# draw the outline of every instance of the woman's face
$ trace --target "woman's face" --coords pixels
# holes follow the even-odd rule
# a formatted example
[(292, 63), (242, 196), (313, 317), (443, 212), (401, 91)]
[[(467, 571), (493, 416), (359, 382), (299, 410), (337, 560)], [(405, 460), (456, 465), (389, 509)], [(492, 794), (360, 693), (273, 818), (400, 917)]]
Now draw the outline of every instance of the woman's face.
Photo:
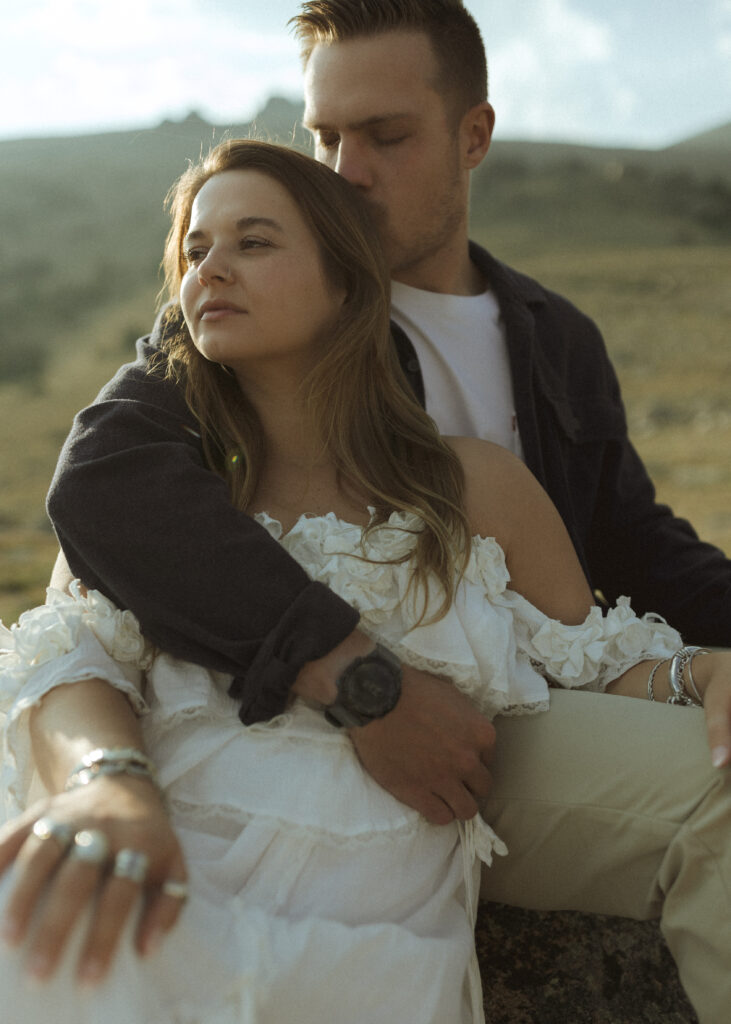
[(234, 370), (251, 370), (258, 364), (284, 360), (306, 372), (318, 357), (319, 344), (336, 322), (345, 295), (326, 280), (317, 242), (286, 189), (263, 172), (252, 170), (229, 170), (210, 178), (195, 197), (183, 250), (189, 267), (182, 281), (180, 295), (183, 312), (195, 346), (207, 359), (230, 366)]

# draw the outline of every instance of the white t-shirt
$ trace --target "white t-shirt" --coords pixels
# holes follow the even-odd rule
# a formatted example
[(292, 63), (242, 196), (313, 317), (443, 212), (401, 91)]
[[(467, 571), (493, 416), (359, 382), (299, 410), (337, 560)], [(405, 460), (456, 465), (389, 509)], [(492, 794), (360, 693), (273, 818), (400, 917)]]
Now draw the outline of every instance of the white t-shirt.
[(476, 296), (447, 295), (416, 289), (398, 282), (392, 282), (392, 319), (406, 332), (418, 356), (425, 388), (426, 408), (442, 434), (477, 437), (497, 443), (524, 458), (517, 423), (505, 335), (498, 304), (491, 290)]

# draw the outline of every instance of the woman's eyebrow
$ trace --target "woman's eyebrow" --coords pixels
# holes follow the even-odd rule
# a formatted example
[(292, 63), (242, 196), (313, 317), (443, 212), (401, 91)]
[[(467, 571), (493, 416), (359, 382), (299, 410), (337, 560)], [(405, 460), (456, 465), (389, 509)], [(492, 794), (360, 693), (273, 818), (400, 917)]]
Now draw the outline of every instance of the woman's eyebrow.
[[(247, 216), (236, 221), (235, 227), (237, 231), (246, 229), (257, 226), (264, 226), (275, 230), (280, 233), (283, 233), (283, 228), (277, 221), (271, 218), (262, 216)], [(206, 237), (206, 231), (197, 229), (187, 233), (183, 241), (183, 245)]]
[(249, 216), (239, 219), (236, 223), (237, 230), (241, 230), (247, 228), (261, 225), (262, 226), (269, 227), (283, 234), (283, 228), (277, 221), (271, 218), (260, 216)]

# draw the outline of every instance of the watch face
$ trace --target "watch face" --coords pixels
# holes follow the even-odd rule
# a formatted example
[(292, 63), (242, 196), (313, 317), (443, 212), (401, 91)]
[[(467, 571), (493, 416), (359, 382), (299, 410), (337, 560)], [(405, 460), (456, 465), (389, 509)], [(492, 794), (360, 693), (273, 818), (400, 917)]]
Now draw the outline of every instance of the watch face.
[(392, 708), (397, 692), (397, 683), (392, 669), (377, 661), (371, 661), (357, 666), (342, 682), (340, 698), (346, 706), (358, 713), (372, 717), (379, 717)]

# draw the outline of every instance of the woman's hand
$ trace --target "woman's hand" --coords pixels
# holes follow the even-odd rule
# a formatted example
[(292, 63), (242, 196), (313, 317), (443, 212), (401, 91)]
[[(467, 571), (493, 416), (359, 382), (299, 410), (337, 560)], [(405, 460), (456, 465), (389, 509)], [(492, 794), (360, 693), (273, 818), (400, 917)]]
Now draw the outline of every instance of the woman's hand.
[(731, 764), (731, 652), (715, 652), (711, 654), (695, 657), (692, 665), (693, 675), (703, 699), (712, 762), (715, 767), (725, 767)]
[[(4, 940), (15, 947), (27, 940), (27, 969), (36, 979), (50, 978), (58, 965), (74, 925), (82, 911), (91, 904), (91, 922), (83, 943), (77, 974), (81, 983), (92, 984), (102, 979), (110, 966), (124, 925), (142, 890), (144, 898), (135, 944), (140, 954), (150, 954), (176, 922), (182, 908), (181, 890), (172, 895), (162, 891), (164, 882), (186, 882), (186, 871), (181, 849), (156, 787), (147, 779), (121, 775), (101, 777), (85, 786), (43, 800), (0, 829), (0, 874), (14, 863), (13, 884), (0, 928)], [(99, 830), (108, 840), (109, 852), (105, 864), (95, 865), (74, 857), (73, 850), (51, 834), (41, 839), (32, 829), (41, 817), (67, 828), (70, 836), (82, 830)], [(115, 856), (125, 848), (145, 855), (150, 860), (143, 885), (113, 874)]]
[[(715, 651), (711, 653), (696, 653), (691, 662), (684, 667), (682, 681), (686, 694), (701, 697), (704, 708), (712, 763), (717, 769), (731, 765), (731, 651)], [(665, 701), (673, 694), (669, 680), (670, 658), (662, 660), (652, 659), (638, 663), (607, 686), (607, 693), (648, 699), (648, 675), (652, 673), (654, 700)], [(690, 671), (698, 694), (693, 694)]]

